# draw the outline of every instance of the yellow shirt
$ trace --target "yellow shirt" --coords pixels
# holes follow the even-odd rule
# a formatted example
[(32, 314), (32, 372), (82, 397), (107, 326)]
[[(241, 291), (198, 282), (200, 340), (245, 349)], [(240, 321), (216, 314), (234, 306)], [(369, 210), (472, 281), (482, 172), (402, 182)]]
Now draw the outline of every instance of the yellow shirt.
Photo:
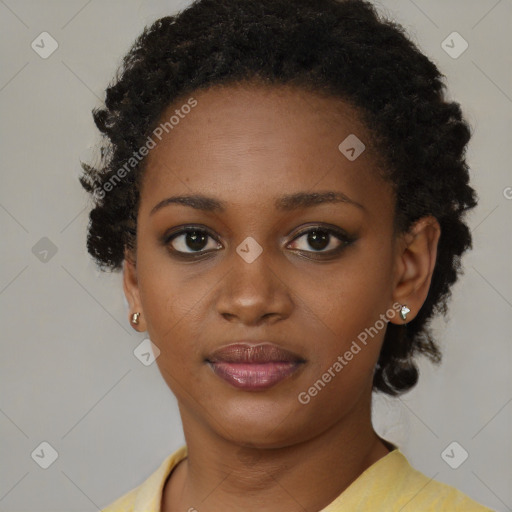
[[(480, 504), (452, 486), (433, 480), (411, 467), (404, 455), (396, 448), (369, 467), (332, 502), (319, 512), (352, 512), (356, 511), (373, 512), (379, 511), (392, 512), (421, 512), (425, 511), (454, 512), (496, 512)], [(187, 456), (187, 447), (183, 446), (163, 461), (159, 468), (140, 485), (118, 499), (101, 512), (160, 512), (163, 487), (168, 476), (181, 460)]]

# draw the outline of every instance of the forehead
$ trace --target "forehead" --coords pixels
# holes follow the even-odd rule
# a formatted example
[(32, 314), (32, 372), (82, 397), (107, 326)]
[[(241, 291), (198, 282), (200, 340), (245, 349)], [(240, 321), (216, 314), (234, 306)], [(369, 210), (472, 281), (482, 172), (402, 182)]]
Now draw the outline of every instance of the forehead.
[[(172, 129), (169, 123), (147, 158), (141, 195), (141, 208), (150, 209), (159, 200), (171, 195), (197, 193), (224, 198), (227, 203), (263, 205), (275, 204), (275, 198), (294, 191), (335, 189), (350, 196), (358, 202), (372, 195), (372, 188), (385, 186), (376, 171), (374, 154), (366, 130), (355, 109), (338, 99), (311, 93), (301, 89), (287, 86), (228, 85), (197, 91), (173, 103), (161, 116), (160, 123), (164, 123), (173, 117)], [(366, 147), (356, 159), (348, 159), (339, 147), (346, 139), (353, 145), (359, 141)], [(191, 97), (196, 103), (193, 108), (181, 108), (191, 103)], [(150, 199), (153, 205), (145, 204), (144, 199)]]

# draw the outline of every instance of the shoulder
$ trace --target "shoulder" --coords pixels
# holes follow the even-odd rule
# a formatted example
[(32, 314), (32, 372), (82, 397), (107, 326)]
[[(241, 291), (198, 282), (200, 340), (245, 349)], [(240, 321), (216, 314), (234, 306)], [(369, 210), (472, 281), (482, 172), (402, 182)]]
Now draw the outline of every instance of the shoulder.
[(347, 510), (364, 510), (368, 512), (384, 511), (389, 512), (428, 512), (496, 512), (491, 509), (477, 502), (459, 490), (449, 485), (430, 478), (411, 466), (405, 456), (399, 449), (395, 449), (369, 467), (343, 492), (330, 504), (320, 512), (339, 512)]
[(138, 486), (120, 497), (101, 510), (101, 512), (135, 512), (141, 510), (145, 512), (160, 512), (162, 496), (162, 491), (166, 480), (172, 471), (181, 460), (187, 456), (187, 447), (183, 446), (166, 457), (157, 469), (144, 481)]
[(454, 487), (429, 477), (411, 467), (403, 483), (403, 489), (404, 497), (402, 501), (403, 512), (414, 511), (431, 511), (431, 510), (451, 512), (494, 512), (493, 510), (479, 503), (461, 491)]
[(389, 470), (394, 471), (394, 476), (387, 481), (389, 487), (393, 487), (394, 502), (393, 507), (404, 512), (432, 511), (469, 512), (493, 512), (491, 509), (477, 502), (461, 491), (452, 486), (429, 477), (411, 466), (403, 453), (398, 449), (388, 454), (389, 460), (386, 468), (385, 456), (383, 460), (382, 471)]
[(136, 498), (137, 494), (139, 490), (140, 486), (139, 486), (117, 499), (106, 507), (101, 510), (101, 512), (133, 512)]

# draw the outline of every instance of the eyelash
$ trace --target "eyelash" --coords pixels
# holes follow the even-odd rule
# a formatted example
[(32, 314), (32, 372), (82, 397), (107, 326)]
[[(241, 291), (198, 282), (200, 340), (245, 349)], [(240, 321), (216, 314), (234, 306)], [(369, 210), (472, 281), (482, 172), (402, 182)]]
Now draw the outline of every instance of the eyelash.
[[(290, 243), (292, 243), (313, 232), (318, 232), (325, 233), (329, 238), (329, 246), (333, 237), (339, 240), (340, 244), (337, 248), (326, 251), (311, 251), (296, 249), (297, 252), (319, 255), (328, 255), (331, 257), (338, 255), (343, 249), (354, 242), (357, 239), (348, 235), (342, 230), (338, 228), (327, 227), (315, 225), (303, 230), (296, 235)], [(169, 250), (175, 256), (186, 259), (197, 259), (211, 252), (216, 252), (216, 250), (184, 252), (186, 251), (179, 251), (171, 247), (171, 242), (181, 236), (191, 233), (195, 233), (206, 236), (216, 241), (215, 237), (209, 230), (199, 226), (189, 226), (169, 235), (164, 235), (162, 242)], [(325, 256), (315, 256), (309, 259), (323, 259)]]

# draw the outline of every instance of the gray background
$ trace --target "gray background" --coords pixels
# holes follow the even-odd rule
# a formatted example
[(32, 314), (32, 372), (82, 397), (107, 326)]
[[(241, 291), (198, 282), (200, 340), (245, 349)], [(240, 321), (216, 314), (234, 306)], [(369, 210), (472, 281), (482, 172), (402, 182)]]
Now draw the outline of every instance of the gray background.
[[(0, 427), (2, 443), (0, 473), (0, 511), (95, 511), (144, 481), (160, 464), (161, 460), (184, 442), (175, 399), (161, 377), (156, 365), (144, 366), (132, 353), (145, 336), (131, 330), (119, 274), (99, 273), (85, 249), (88, 197), (78, 184), (79, 158), (87, 158), (98, 137), (90, 111), (104, 99), (104, 90), (126, 51), (145, 25), (189, 3), (157, 0), (48, 0), (42, 1), (0, 0), (1, 75), (0, 98), (2, 183), (0, 195), (0, 224), (2, 231), (0, 286), (2, 353), (0, 361)], [(460, 102), (475, 132), (468, 155), (473, 181), (481, 202), (469, 219), (474, 237), (474, 251), (464, 258), (465, 275), (455, 288), (449, 318), (434, 323), (445, 357), (439, 368), (422, 361), (420, 384), (400, 399), (376, 398), (374, 416), (378, 432), (399, 445), (414, 467), (436, 479), (454, 485), (475, 499), (499, 511), (512, 511), (512, 435), (511, 330), (512, 326), (511, 217), (512, 206), (511, 141), (512, 98), (510, 40), (512, 0), (383, 0), (376, 2), (383, 12), (403, 24), (414, 41), (434, 60), (447, 77), (450, 96)], [(449, 467), (440, 454), (455, 440), (469, 453), (469, 458), (456, 470)], [(467, 50), (455, 60), (440, 45), (455, 30), (470, 44)], [(44, 60), (30, 46), (46, 30), (60, 45), (53, 54)], [(49, 469), (42, 469), (31, 455), (46, 440), (59, 454)]]

